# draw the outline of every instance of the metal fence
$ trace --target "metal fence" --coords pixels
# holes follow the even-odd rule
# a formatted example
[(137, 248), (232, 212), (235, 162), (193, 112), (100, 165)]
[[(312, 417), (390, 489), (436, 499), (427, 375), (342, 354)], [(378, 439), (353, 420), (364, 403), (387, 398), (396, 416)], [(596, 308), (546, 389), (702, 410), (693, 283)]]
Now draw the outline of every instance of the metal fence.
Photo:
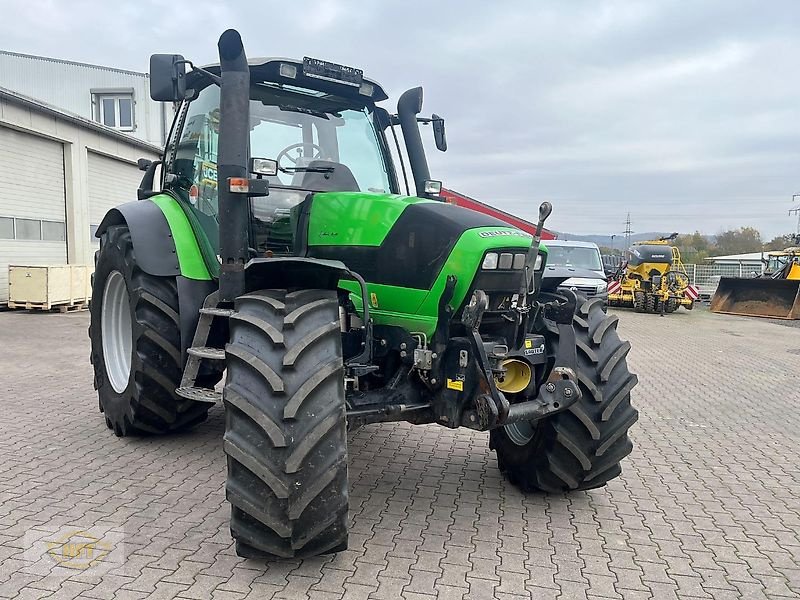
[(760, 262), (745, 262), (737, 264), (684, 264), (689, 276), (691, 284), (698, 288), (702, 299), (709, 299), (715, 292), (721, 277), (751, 277), (762, 272), (763, 266)]

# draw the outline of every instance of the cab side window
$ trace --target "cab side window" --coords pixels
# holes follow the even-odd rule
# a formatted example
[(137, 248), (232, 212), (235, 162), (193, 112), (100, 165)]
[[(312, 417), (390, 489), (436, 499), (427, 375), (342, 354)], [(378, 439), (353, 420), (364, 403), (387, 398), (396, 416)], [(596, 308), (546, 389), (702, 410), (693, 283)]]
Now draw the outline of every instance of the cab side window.
[(173, 176), (166, 186), (185, 203), (196, 217), (214, 248), (218, 247), (217, 159), (219, 131), (219, 88), (213, 85), (204, 89), (186, 108), (182, 129), (173, 133), (173, 137), (167, 152), (167, 157), (173, 157), (167, 171)]

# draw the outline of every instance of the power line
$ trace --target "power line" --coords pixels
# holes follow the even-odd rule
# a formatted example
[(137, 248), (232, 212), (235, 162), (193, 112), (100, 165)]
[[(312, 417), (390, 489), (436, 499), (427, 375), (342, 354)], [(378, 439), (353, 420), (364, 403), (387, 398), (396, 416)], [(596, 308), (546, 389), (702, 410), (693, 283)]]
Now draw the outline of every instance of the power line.
[(625, 223), (626, 227), (624, 231), (626, 243), (626, 248), (629, 248), (631, 244), (631, 236), (634, 232), (631, 229), (631, 221), (630, 212), (628, 212), (627, 217)]

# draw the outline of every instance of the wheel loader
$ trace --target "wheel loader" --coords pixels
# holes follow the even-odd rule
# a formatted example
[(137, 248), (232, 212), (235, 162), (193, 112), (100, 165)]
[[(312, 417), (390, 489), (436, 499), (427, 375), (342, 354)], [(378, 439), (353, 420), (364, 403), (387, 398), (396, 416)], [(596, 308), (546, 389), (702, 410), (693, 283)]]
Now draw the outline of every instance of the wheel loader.
[(679, 249), (671, 244), (678, 234), (674, 234), (654, 240), (636, 242), (629, 248), (626, 261), (620, 265), (608, 285), (608, 306), (633, 308), (636, 312), (657, 313), (661, 314), (675, 312), (681, 305), (687, 310), (692, 310), (699, 293), (690, 283), (688, 275), (681, 259)]
[[(543, 276), (548, 251), (539, 238), (552, 206), (543, 202), (534, 236), (488, 216), (442, 202), (428, 168), (418, 123), (432, 122), (437, 148), (447, 148), (442, 118), (421, 118), (422, 88), (413, 88), (400, 96), (395, 115), (378, 104), (388, 99), (382, 87), (359, 69), (312, 58), (247, 60), (239, 33), (229, 29), (218, 39), (219, 64), (200, 68), (178, 55), (153, 55), (150, 64), (151, 97), (179, 106), (162, 159), (140, 165), (145, 171), (137, 200), (112, 209), (100, 224), (91, 309), (91, 355), (100, 407), (109, 428), (118, 436), (158, 434), (191, 428), (204, 420), (210, 407), (221, 401), (225, 410), (226, 497), (231, 506), (230, 528), (239, 556), (260, 558), (312, 556), (346, 549), (348, 536), (348, 429), (390, 421), (487, 431), (500, 468), (519, 489), (558, 492), (599, 488), (621, 473), (620, 463), (633, 449), (627, 433), (638, 417), (629, 395), (638, 381), (625, 364), (630, 344), (619, 339), (616, 318), (605, 315), (600, 303), (557, 288), (565, 276)], [(401, 193), (401, 180), (388, 148), (396, 126), (402, 130), (415, 195)]]
[(768, 253), (766, 268), (761, 277), (745, 278), (722, 277), (709, 307), (712, 312), (784, 319), (800, 319), (800, 247), (792, 247)]

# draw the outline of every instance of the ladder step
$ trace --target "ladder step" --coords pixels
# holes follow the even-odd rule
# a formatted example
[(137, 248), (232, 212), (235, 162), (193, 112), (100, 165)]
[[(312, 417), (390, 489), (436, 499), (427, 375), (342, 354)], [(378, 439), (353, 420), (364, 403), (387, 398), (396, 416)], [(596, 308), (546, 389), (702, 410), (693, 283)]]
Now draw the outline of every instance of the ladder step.
[(178, 387), (176, 390), (176, 394), (184, 398), (202, 402), (215, 403), (222, 400), (222, 393), (213, 389), (202, 388), (198, 387)]
[(186, 350), (188, 354), (202, 359), (221, 360), (225, 360), (225, 352), (223, 349), (204, 346), (199, 347), (190, 347)]
[(236, 311), (232, 309), (218, 308), (202, 308), (198, 311), (202, 314), (216, 316), (225, 317), (229, 317), (235, 313)]

